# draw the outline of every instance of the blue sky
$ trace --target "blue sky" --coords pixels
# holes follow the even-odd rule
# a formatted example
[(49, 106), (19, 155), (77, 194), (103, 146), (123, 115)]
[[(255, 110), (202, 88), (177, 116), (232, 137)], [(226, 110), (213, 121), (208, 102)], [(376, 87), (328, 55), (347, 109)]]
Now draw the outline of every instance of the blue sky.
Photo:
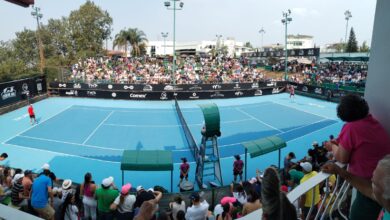
[[(263, 26), (265, 30), (264, 44), (279, 43), (284, 43), (284, 29), (280, 21), (282, 17), (282, 12), (291, 9), (293, 21), (289, 26), (289, 34), (304, 34), (314, 36), (315, 45), (321, 45), (340, 41), (340, 39), (344, 39), (346, 23), (344, 17), (344, 11), (348, 9), (352, 12), (352, 17), (349, 23), (349, 27), (353, 26), (359, 43), (371, 41), (376, 2), (376, 0), (268, 0), (181, 0), (185, 3), (183, 10), (177, 12), (176, 41), (189, 41), (214, 40), (216, 35), (223, 35), (223, 38), (232, 37), (239, 41), (249, 41), (255, 46), (260, 46), (261, 38), (258, 32)], [(164, 7), (164, 0), (94, 0), (95, 4), (108, 11), (113, 19), (113, 30), (112, 37), (122, 29), (126, 27), (139, 28), (145, 32), (149, 40), (162, 40), (161, 32), (169, 32), (168, 39), (172, 39), (173, 27), (173, 12)], [(23, 8), (0, 0), (0, 40), (5, 41), (15, 38), (15, 33), (24, 29), (36, 29), (36, 24), (31, 14), (31, 8)], [(70, 11), (78, 9), (86, 0), (35, 0), (36, 6), (40, 7), (43, 14), (43, 24), (50, 18), (58, 18), (69, 15)]]

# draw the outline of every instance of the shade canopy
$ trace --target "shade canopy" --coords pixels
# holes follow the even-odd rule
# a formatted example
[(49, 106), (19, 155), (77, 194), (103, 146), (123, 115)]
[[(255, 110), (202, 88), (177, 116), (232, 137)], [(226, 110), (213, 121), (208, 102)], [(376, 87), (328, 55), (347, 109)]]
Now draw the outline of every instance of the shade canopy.
[(172, 171), (173, 167), (172, 152), (170, 151), (154, 150), (149, 151), (133, 150), (124, 150), (121, 163), (121, 171), (127, 170), (140, 171)]
[(285, 141), (281, 138), (276, 136), (272, 136), (268, 137), (251, 141), (242, 143), (242, 144), (250, 155), (251, 158), (257, 157), (274, 151), (279, 150), (287, 146)]
[(327, 59), (331, 61), (341, 61), (358, 62), (367, 62), (369, 61), (369, 57), (367, 56), (350, 57), (344, 57), (345, 56), (341, 57), (324, 57)]

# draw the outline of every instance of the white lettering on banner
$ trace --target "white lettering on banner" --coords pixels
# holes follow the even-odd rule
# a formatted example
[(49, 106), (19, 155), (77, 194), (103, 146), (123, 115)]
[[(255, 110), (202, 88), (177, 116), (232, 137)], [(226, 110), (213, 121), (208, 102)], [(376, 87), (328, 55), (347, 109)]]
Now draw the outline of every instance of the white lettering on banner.
[(68, 90), (70, 91), (66, 91), (65, 94), (70, 96), (75, 95), (73, 96), (78, 96), (78, 91), (76, 90)]
[(96, 96), (96, 92), (94, 91), (87, 91), (87, 95), (90, 96)]
[(154, 88), (150, 85), (145, 85), (143, 89), (143, 91), (152, 91), (153, 89)]
[(241, 88), (239, 84), (237, 82), (234, 87), (234, 89), (240, 89)]
[(241, 91), (236, 91), (235, 94), (235, 96), (242, 96), (244, 93)]
[(175, 92), (173, 94), (175, 97), (179, 94)]
[(303, 86), (302, 91), (304, 92), (308, 92), (308, 87), (307, 86)]
[(198, 94), (194, 92), (194, 93), (191, 94), (193, 95), (188, 98), (192, 99), (199, 99), (199, 96), (196, 95)]
[(216, 90), (219, 89), (221, 89), (221, 86), (219, 85), (212, 85), (212, 88)]
[(42, 83), (38, 83), (36, 84), (37, 88), (38, 91), (42, 91)]
[(27, 83), (23, 83), (22, 86), (22, 94), (29, 94), (29, 90), (28, 85)]
[(91, 88), (97, 88), (99, 86), (96, 84), (88, 84), (88, 87)]
[(16, 97), (16, 92), (17, 92), (14, 88), (14, 86), (10, 86), (12, 87), (8, 87), (4, 88), (1, 94), (2, 100), (7, 100), (5, 99)]
[(113, 85), (109, 84), (108, 87), (108, 89), (112, 89), (113, 87)]
[(224, 97), (224, 94), (222, 94), (218, 92), (217, 92), (213, 94), (209, 97), (213, 98)]
[(272, 94), (276, 94), (279, 93), (279, 89), (277, 88), (273, 88), (272, 93)]
[(132, 85), (128, 86), (126, 85), (123, 87), (125, 90), (130, 89), (128, 90), (133, 90), (134, 88), (134, 86)]
[(253, 83), (252, 86), (252, 88), (258, 88), (259, 87), (257, 83)]
[(114, 99), (117, 95), (115, 92), (111, 94)]
[(190, 87), (189, 90), (202, 90), (202, 87), (198, 86), (192, 86), (194, 87)]
[(254, 94), (256, 96), (262, 96), (262, 90), (256, 90)]
[(145, 99), (147, 95), (148, 94), (140, 94), (130, 93), (130, 98), (134, 98)]
[(171, 85), (166, 85), (164, 88), (164, 90), (169, 91), (173, 90), (175, 88)]
[(322, 94), (322, 89), (320, 88), (316, 88), (315, 91), (315, 93), (320, 94)]
[(61, 87), (66, 88), (67, 87), (66, 83), (63, 84), (59, 83), (58, 86), (60, 89)]
[(267, 83), (266, 86), (271, 86), (269, 87), (273, 86), (276, 86), (276, 83), (274, 82), (269, 82), (271, 83)]
[(166, 92), (162, 92), (160, 98), (160, 100), (167, 100), (168, 99), (167, 94)]
[(81, 84), (77, 83), (76, 82), (73, 86), (73, 88), (77, 89), (81, 89)]

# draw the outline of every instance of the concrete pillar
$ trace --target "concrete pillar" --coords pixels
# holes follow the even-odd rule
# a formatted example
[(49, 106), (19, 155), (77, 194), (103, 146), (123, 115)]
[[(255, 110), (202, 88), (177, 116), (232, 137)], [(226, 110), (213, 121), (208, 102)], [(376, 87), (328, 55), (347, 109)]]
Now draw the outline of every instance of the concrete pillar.
[(377, 0), (376, 10), (374, 24), (371, 48), (368, 71), (368, 76), (366, 84), (365, 98), (368, 102), (372, 113), (381, 123), (387, 130), (390, 135), (390, 24), (389, 26), (390, 18), (390, 0)]

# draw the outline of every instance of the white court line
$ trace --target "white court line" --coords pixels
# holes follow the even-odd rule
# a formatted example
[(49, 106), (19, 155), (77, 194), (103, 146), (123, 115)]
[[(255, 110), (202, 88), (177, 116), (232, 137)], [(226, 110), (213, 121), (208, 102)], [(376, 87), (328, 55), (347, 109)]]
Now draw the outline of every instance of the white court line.
[[(182, 125), (144, 125), (126, 124), (118, 124), (108, 123), (103, 125), (111, 126), (126, 127), (141, 127), (145, 128), (160, 127), (182, 127)], [(248, 119), (234, 120), (222, 122), (220, 123), (222, 124), (239, 123), (237, 122), (249, 121), (254, 120), (251, 118), (246, 118)], [(189, 128), (191, 126), (200, 126), (204, 124), (200, 123), (197, 123), (199, 124), (188, 124)]]
[[(291, 132), (292, 131), (302, 128), (318, 123), (322, 121), (329, 120), (327, 119), (324, 119), (317, 121), (310, 124), (300, 126), (290, 130), (283, 132), (275, 134), (275, 135), (279, 135)], [(238, 145), (242, 143), (243, 142), (238, 142), (240, 143), (236, 143), (221, 145), (218, 146), (220, 147), (225, 147), (229, 146)], [(181, 149), (179, 150), (174, 150), (177, 151), (188, 151), (188, 149)], [(331, 126), (329, 125), (325, 127)]]
[(336, 124), (336, 123), (332, 124), (331, 124), (322, 128), (308, 133), (293, 139), (292, 139), (287, 142), (293, 141), (299, 139), (308, 135), (322, 130)]
[(61, 141), (50, 139), (34, 137), (31, 136), (19, 135), (19, 137), (27, 138), (32, 139), (46, 141), (58, 143), (68, 144), (80, 146), (92, 148), (107, 150), (119, 151), (123, 151), (125, 149), (110, 148), (102, 147), (91, 145), (82, 144), (76, 143), (71, 142)]
[(60, 155), (74, 157), (90, 160), (99, 161), (97, 162), (112, 163), (118, 164), (122, 162), (120, 162), (110, 161), (98, 159), (92, 158), (76, 155), (69, 154), (58, 152), (47, 150), (34, 148), (30, 147), (22, 146), (14, 144), (6, 144), (4, 145), (14, 146), (16, 147), (28, 149), (37, 151), (48, 152)]
[[(151, 111), (147, 110), (143, 111), (139, 110), (122, 110), (110, 109), (112, 110), (106, 109), (102, 109), (98, 107), (94, 108), (80, 107), (74, 107), (73, 109), (85, 110), (98, 111), (111, 112), (111, 111), (123, 113), (152, 113), (156, 114), (167, 113), (175, 113), (175, 111), (174, 109), (170, 110), (155, 110)], [(199, 112), (202, 110), (185, 110), (181, 112)]]
[(328, 119), (332, 120), (336, 120), (336, 119), (321, 115), (309, 112), (308, 111), (299, 109), (295, 107), (280, 103), (274, 102), (273, 103), (277, 104), (291, 108), (295, 109), (296, 110), (300, 111), (313, 115)]
[(244, 114), (257, 121), (261, 123), (262, 124), (263, 124), (280, 132), (284, 132), (283, 131), (275, 127), (264, 122), (260, 120), (248, 113), (238, 108), (235, 108), (236, 110)]
[(53, 118), (58, 115), (73, 107), (73, 105), (70, 106), (62, 110), (57, 113), (46, 119), (41, 122), (40, 122), (36, 125), (30, 127), (24, 130), (23, 130), (15, 135), (4, 141), (3, 144), (16, 137), (25, 132), (26, 132), (31, 129), (37, 126), (39, 126), (50, 119)]
[(111, 111), (111, 113), (107, 115), (107, 117), (102, 121), (101, 122), (93, 131), (82, 144), (85, 144), (96, 132), (103, 124), (104, 122), (108, 120), (108, 119), (114, 112), (115, 111)]

